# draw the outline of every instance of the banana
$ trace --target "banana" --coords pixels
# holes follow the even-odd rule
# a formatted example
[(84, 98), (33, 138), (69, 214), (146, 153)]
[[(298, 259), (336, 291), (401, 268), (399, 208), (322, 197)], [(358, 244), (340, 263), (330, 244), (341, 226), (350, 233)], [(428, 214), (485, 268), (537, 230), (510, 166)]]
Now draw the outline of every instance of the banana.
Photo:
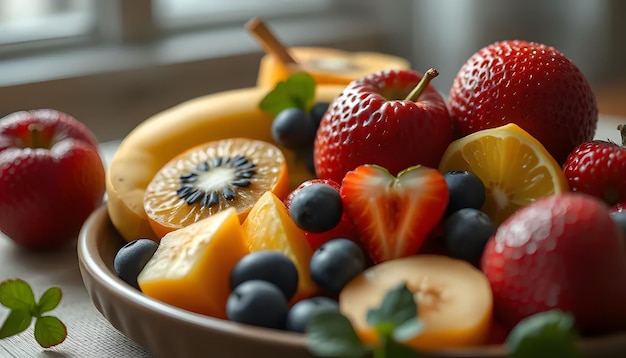
[[(143, 206), (143, 198), (146, 187), (160, 168), (176, 155), (196, 145), (215, 140), (234, 137), (245, 137), (273, 142), (270, 129), (273, 118), (259, 109), (258, 104), (271, 88), (251, 87), (210, 94), (186, 101), (151, 117), (141, 123), (124, 138), (109, 165), (106, 178), (107, 208), (112, 224), (127, 241), (139, 238), (148, 238), (158, 241), (158, 237), (150, 227)], [(304, 164), (295, 160), (293, 153), (284, 150), (288, 165), (291, 186), (295, 186), (311, 176)], [(331, 101), (346, 87), (342, 85), (318, 85), (316, 91), (316, 101)]]

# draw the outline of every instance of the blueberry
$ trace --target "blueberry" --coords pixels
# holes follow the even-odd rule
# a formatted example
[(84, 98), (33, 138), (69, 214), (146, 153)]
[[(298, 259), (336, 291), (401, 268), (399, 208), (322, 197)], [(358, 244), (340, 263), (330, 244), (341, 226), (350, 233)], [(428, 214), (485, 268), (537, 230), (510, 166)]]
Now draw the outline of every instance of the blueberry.
[(280, 145), (288, 149), (298, 150), (312, 145), (316, 134), (316, 127), (308, 113), (298, 108), (288, 108), (277, 114), (272, 123), (271, 132), (274, 140)]
[(445, 243), (449, 255), (452, 257), (465, 260), (477, 266), (478, 265), (488, 239), (492, 236), (495, 231), (495, 226), (489, 216), (482, 211), (472, 208), (464, 208), (457, 211), (444, 220), (442, 237)]
[(626, 211), (614, 211), (616, 212), (611, 212), (610, 215), (614, 222), (617, 223), (619, 227), (620, 227), (624, 234), (626, 234)]
[(338, 190), (327, 184), (321, 183), (316, 183), (307, 186), (301, 189), (294, 195), (289, 208), (290, 215), (297, 226), (306, 231), (317, 233), (327, 231), (333, 228), (340, 222), (342, 215), (342, 203), (340, 194)]
[(297, 269), (292, 260), (282, 253), (278, 251), (268, 250), (262, 250), (250, 253), (239, 260), (233, 268), (230, 275), (230, 284), (231, 290), (235, 290), (241, 283), (251, 280), (263, 280), (274, 284), (279, 288), (287, 300), (291, 299), (297, 289), (299, 277)]
[(159, 246), (155, 241), (143, 238), (135, 240), (129, 242), (119, 249), (114, 258), (114, 272), (124, 281), (135, 288), (140, 289), (137, 281), (137, 277), (146, 264), (152, 257)]
[(251, 280), (238, 285), (234, 291), (232, 291), (227, 300), (226, 309), (228, 319), (237, 322), (258, 326), (270, 328), (281, 329), (285, 328), (285, 323), (288, 310), (288, 304), (287, 300), (279, 288), (270, 282), (259, 280)]
[(316, 102), (312, 107), (310, 111), (311, 118), (314, 124), (315, 128), (318, 128), (321, 121), (323, 117), (331, 104), (328, 102)]
[(287, 313), (286, 324), (287, 330), (296, 332), (305, 333), (308, 324), (313, 317), (319, 313), (333, 311), (339, 311), (339, 306), (336, 300), (327, 297), (319, 296), (302, 300), (293, 305)]
[(365, 256), (361, 248), (354, 242), (347, 239), (339, 238), (330, 240), (315, 250), (310, 261), (310, 273), (313, 280), (318, 286), (329, 293), (335, 294), (340, 292), (345, 285), (356, 276), (364, 271), (366, 265)]
[(464, 208), (469, 208), (480, 209), (483, 205), (485, 201), (485, 186), (481, 179), (473, 173), (468, 171), (451, 171), (444, 174), (444, 178), (446, 182), (449, 192), (449, 202), (446, 211), (446, 217), (457, 211)]

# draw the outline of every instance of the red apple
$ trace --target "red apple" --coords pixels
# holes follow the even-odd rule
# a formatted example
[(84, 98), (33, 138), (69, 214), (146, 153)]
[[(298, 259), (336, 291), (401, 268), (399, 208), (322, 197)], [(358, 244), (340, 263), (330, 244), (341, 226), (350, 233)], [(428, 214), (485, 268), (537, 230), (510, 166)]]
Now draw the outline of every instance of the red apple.
[(324, 179), (331, 179), (340, 183), (347, 172), (363, 164), (376, 164), (385, 168), (395, 177), (401, 171), (415, 165), (422, 165), (437, 169), (444, 152), (453, 139), (452, 120), (443, 98), (429, 82), (439, 74), (433, 69), (429, 69), (423, 76), (414, 70), (390, 70), (374, 73), (354, 81), (348, 85), (329, 107), (321, 121), (314, 144), (314, 162), (317, 176)]
[(97, 139), (84, 124), (67, 114), (48, 109), (16, 112), (0, 119), (0, 230), (19, 245), (27, 248), (41, 250), (58, 248), (76, 237), (84, 221), (92, 211), (102, 203), (105, 187), (105, 170), (99, 153)]

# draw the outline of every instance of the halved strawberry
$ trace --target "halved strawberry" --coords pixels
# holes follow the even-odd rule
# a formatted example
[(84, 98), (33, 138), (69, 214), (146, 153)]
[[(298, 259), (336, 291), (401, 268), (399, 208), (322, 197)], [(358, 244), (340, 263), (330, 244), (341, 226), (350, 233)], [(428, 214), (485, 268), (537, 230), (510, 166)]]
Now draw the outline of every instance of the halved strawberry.
[(414, 166), (400, 172), (396, 177), (383, 167), (375, 165), (361, 165), (346, 174), (342, 182), (340, 190), (344, 211), (357, 231), (359, 231), (363, 245), (376, 263), (414, 254), (418, 251), (432, 230), (441, 221), (449, 199), (448, 190), (443, 176), (435, 169), (423, 166)]

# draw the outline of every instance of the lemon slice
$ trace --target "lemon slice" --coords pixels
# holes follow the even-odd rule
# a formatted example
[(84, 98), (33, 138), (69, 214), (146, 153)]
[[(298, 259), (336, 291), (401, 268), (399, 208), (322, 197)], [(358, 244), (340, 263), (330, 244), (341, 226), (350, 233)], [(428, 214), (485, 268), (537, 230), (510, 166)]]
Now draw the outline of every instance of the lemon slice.
[(484, 182), (486, 190), (486, 200), (481, 210), (488, 214), (496, 225), (500, 224), (514, 212), (540, 198), (570, 190), (567, 181), (560, 166), (539, 141), (515, 124), (511, 123), (499, 127), (478, 131), (457, 140), (450, 144), (443, 156), (438, 170), (443, 173), (454, 170), (466, 170), (474, 173)]

